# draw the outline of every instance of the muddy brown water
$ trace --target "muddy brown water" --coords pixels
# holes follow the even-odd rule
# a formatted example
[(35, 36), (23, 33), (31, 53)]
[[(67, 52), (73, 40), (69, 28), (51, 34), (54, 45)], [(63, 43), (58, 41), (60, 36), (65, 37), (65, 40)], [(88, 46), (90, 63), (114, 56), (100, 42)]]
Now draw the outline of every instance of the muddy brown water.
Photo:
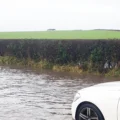
[(3, 67), (4, 66), (0, 67), (0, 120), (72, 120), (71, 115), (71, 105), (74, 95), (76, 91), (82, 88), (90, 86), (98, 83), (103, 82), (109, 81), (109, 80), (103, 77), (89, 76), (81, 76), (73, 74), (67, 73), (61, 73), (49, 71), (38, 71), (27, 69), (19, 69), (17, 68)]

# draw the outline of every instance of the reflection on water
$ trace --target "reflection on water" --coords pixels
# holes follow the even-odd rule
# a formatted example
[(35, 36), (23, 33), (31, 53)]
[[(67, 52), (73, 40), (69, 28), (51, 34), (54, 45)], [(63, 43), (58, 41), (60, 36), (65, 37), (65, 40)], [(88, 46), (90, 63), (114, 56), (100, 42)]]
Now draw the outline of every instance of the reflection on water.
[(71, 120), (71, 105), (73, 98), (73, 97), (77, 90), (78, 90), (84, 87), (90, 86), (97, 83), (102, 82), (107, 80), (103, 78), (104, 77), (100, 77), (80, 76), (70, 74), (62, 73), (57, 73), (48, 71), (40, 72), (42, 71), (37, 72), (30, 70), (26, 69), (11, 69), (7, 67), (0, 67), (0, 120)]

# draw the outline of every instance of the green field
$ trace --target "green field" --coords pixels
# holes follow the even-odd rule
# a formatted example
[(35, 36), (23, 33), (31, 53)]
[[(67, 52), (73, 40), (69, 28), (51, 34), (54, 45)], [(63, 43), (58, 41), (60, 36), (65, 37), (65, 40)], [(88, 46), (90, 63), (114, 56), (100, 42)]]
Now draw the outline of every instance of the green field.
[(70, 30), (72, 31), (47, 31), (31, 32), (0, 32), (0, 39), (120, 39), (120, 31), (116, 31), (104, 30), (84, 30), (86, 31), (78, 30), (72, 30), (74, 31)]

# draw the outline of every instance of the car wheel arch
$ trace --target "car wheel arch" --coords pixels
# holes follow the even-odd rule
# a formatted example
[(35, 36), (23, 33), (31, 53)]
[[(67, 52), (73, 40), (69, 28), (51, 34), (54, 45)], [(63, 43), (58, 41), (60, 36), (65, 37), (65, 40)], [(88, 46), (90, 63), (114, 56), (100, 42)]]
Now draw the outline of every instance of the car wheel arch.
[(94, 104), (90, 102), (86, 101), (85, 101), (81, 103), (80, 103), (77, 108), (76, 111), (75, 119), (77, 114), (77, 113), (80, 107), (85, 104), (90, 104), (94, 106), (98, 109), (102, 116), (104, 120), (105, 120), (104, 117), (104, 116), (100, 109)]

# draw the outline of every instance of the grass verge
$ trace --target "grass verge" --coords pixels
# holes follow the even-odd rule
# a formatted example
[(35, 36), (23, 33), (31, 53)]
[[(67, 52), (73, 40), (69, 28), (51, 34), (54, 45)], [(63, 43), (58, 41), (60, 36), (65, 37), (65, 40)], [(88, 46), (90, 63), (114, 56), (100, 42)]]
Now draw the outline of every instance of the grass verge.
[(7, 56), (0, 56), (0, 65), (12, 65), (19, 66), (28, 67), (36, 69), (49, 69), (59, 72), (71, 72), (81, 74), (88, 74), (97, 75), (101, 75), (101, 74), (106, 76), (107, 77), (120, 77), (120, 68), (115, 69), (115, 68), (110, 70), (106, 73), (103, 74), (98, 72), (99, 71), (92, 71), (88, 69), (85, 71), (81, 69), (76, 65), (71, 64), (67, 65), (62, 65), (56, 64), (58, 65), (49, 62), (45, 60), (43, 60), (36, 62), (34, 60), (28, 59), (19, 59), (15, 57)]

